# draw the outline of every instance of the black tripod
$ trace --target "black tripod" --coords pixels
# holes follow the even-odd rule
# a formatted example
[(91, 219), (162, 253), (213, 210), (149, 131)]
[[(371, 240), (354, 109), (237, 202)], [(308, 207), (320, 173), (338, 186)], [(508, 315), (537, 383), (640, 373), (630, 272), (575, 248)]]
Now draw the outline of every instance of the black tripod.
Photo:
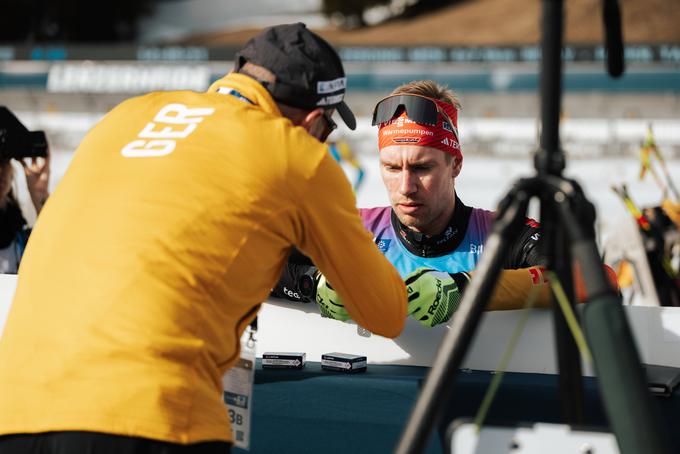
[[(536, 176), (519, 180), (500, 204), (494, 228), (485, 245), (485, 252), (467, 291), (437, 354), (396, 451), (399, 454), (422, 453), (432, 430), (439, 421), (445, 405), (451, 402), (452, 383), (468, 349), (483, 311), (491, 295), (511, 238), (515, 237), (523, 223), (530, 199), (536, 197), (540, 198), (542, 243), (545, 251), (547, 269), (555, 271), (573, 308), (573, 269), (577, 268), (584, 278), (587, 297), (582, 323), (593, 358), (606, 413), (623, 454), (656, 453), (670, 453), (670, 442), (657, 409), (651, 399), (630, 328), (618, 296), (609, 284), (596, 247), (594, 229), (595, 211), (577, 183), (562, 176), (566, 161), (559, 142), (559, 117), (561, 100), (563, 0), (543, 0), (541, 82), (541, 102), (542, 128), (540, 148), (535, 155)], [(563, 423), (578, 424), (583, 422), (583, 398), (581, 364), (576, 345), (568, 330), (565, 318), (557, 304), (553, 300), (553, 308), (558, 362), (560, 395)], [(620, 16), (617, 0), (604, 0), (604, 15), (609, 72), (615, 78), (623, 72), (623, 55), (620, 26)]]

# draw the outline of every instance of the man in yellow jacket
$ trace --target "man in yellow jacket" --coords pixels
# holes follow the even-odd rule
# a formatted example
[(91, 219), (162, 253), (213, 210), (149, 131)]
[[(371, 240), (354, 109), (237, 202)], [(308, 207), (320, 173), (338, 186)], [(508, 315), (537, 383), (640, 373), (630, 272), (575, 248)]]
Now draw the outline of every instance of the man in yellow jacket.
[(374, 333), (395, 338), (402, 330), (406, 315), (406, 291), (401, 277), (377, 249), (361, 223), (350, 184), (322, 143), (334, 125), (331, 116), (336, 109), (351, 129), (356, 119), (343, 101), (346, 79), (339, 57), (327, 43), (300, 24), (276, 26), (253, 38), (237, 56), (236, 71), (214, 83), (207, 92), (158, 92), (127, 100), (112, 110), (82, 141), (64, 178), (44, 208), (32, 234), (20, 271), (17, 290), (0, 344), (0, 453), (29, 453), (45, 445), (68, 452), (196, 452), (227, 452), (232, 441), (227, 411), (222, 401), (221, 377), (239, 358), (239, 338), (278, 278), (293, 244), (309, 256), (333, 283), (353, 319)]

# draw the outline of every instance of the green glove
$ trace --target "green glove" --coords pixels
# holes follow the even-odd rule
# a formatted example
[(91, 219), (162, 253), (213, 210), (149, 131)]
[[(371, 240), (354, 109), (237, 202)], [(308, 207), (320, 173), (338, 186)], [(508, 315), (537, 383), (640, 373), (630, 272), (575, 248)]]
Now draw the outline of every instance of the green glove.
[(350, 316), (344, 307), (339, 295), (335, 291), (328, 281), (326, 280), (325, 276), (321, 275), (318, 282), (316, 292), (316, 301), (322, 317), (331, 318), (337, 320), (344, 321), (350, 319)]
[(423, 326), (431, 327), (449, 320), (459, 305), (463, 295), (455, 281), (448, 273), (426, 268), (419, 268), (405, 277), (408, 297), (408, 314), (420, 322)]

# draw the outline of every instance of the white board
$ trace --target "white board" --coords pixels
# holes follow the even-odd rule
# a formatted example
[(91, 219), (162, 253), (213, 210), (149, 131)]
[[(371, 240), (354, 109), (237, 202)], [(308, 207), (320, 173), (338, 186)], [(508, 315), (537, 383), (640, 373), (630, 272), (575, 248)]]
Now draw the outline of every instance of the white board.
[[(367, 337), (363, 329), (357, 328), (357, 324), (321, 318), (315, 304), (294, 303), (282, 300), (272, 300), (262, 306), (259, 317), (257, 354), (261, 357), (263, 352), (306, 352), (308, 361), (319, 361), (322, 353), (337, 352), (367, 355), (369, 364), (392, 364), (422, 366), (431, 366), (441, 341), (448, 330), (448, 326), (442, 325), (432, 328), (423, 327), (413, 319), (408, 319), (404, 330), (398, 338), (393, 340), (374, 335)], [(661, 307), (623, 306), (633, 330), (643, 363), (680, 367), (680, 308)], [(552, 311), (545, 309), (533, 309), (530, 314), (511, 360), (506, 370), (512, 372), (543, 373), (553, 374), (557, 373), (552, 321)], [(499, 365), (505, 349), (522, 314), (521, 310), (489, 312), (485, 313), (472, 345), (463, 364), (465, 368), (480, 370), (495, 370)], [(593, 376), (593, 370), (589, 365), (583, 364), (584, 375)]]
[[(426, 329), (412, 319), (408, 319), (404, 331), (394, 340), (367, 333), (355, 324), (322, 318), (315, 304), (296, 303), (280, 300), (271, 300), (263, 305), (259, 315), (257, 353), (260, 358), (264, 351), (306, 352), (308, 361), (320, 361), (321, 353), (342, 352), (366, 355), (370, 364), (388, 364), (430, 366), (448, 326), (444, 325)], [(644, 363), (680, 367), (680, 308), (663, 307), (624, 306), (632, 328)], [(552, 320), (550, 310), (535, 309), (529, 316), (523, 333), (507, 370), (513, 372), (556, 373)], [(485, 313), (475, 339), (464, 364), (467, 368), (481, 370), (494, 370), (498, 365), (522, 311), (500, 311)], [(6, 320), (16, 285), (16, 275), (0, 275), (0, 337)], [(592, 376), (592, 370), (585, 366), (584, 373)]]

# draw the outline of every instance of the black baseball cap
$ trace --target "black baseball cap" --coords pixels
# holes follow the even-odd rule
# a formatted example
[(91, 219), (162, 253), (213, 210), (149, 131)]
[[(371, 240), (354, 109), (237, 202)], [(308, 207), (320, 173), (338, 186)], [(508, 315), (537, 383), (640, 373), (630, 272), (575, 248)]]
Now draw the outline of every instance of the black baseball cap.
[(266, 68), (277, 77), (274, 83), (260, 81), (276, 101), (295, 107), (310, 110), (320, 107), (326, 109), (335, 108), (348, 127), (353, 130), (357, 127), (355, 116), (343, 100), (347, 81), (341, 61), (335, 50), (323, 39), (307, 29), (304, 23), (278, 25), (267, 29), (249, 40), (241, 51), (236, 54), (235, 70), (239, 71), (247, 61)]

